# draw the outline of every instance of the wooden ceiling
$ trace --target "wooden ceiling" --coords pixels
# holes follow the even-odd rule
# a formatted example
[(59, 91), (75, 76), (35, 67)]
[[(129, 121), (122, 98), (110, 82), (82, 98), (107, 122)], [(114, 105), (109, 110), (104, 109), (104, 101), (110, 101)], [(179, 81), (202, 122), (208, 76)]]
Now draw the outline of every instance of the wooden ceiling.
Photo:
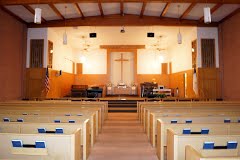
[[(215, 26), (229, 18), (235, 14), (240, 12), (240, 0), (207, 0), (207, 5), (205, 0), (129, 0), (0, 0), (0, 8), (20, 21), (27, 24), (28, 27), (52, 27), (75, 26), (144, 26), (153, 25), (176, 26)], [(212, 18), (212, 23), (208, 24), (204, 24), (203, 19), (203, 7), (207, 6), (211, 8)], [(42, 24), (33, 24), (34, 12), (35, 8), (42, 8)], [(180, 7), (178, 13), (178, 5)]]

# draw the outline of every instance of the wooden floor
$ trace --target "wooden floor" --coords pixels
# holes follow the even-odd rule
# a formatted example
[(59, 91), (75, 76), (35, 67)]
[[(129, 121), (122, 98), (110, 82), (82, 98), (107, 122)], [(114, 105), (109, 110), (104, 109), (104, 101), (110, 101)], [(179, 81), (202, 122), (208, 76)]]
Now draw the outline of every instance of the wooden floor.
[(150, 143), (148, 142), (146, 134), (143, 132), (143, 128), (137, 119), (137, 113), (109, 113), (109, 119), (105, 122), (102, 133), (98, 137), (97, 141), (94, 146), (92, 150), (88, 160), (157, 160), (157, 155), (156, 157), (155, 149), (151, 147)]

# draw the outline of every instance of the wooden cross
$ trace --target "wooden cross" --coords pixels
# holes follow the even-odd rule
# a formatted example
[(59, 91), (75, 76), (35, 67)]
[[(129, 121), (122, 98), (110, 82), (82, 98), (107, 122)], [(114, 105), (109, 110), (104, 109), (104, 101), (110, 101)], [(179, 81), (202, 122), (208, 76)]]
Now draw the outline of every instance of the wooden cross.
[(121, 53), (121, 58), (119, 59), (114, 60), (117, 61), (121, 62), (121, 82), (123, 82), (123, 62), (126, 61), (130, 61), (128, 59), (124, 59), (123, 57), (123, 53)]

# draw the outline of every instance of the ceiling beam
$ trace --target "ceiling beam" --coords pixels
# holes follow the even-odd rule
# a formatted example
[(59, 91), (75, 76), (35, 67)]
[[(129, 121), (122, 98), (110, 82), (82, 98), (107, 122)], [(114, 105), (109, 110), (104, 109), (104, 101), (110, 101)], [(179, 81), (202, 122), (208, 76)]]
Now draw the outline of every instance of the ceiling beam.
[(146, 7), (146, 4), (148, 3), (144, 2), (143, 2), (141, 11), (140, 16), (140, 18), (142, 18)]
[(120, 2), (120, 14), (123, 15), (124, 13), (124, 5), (123, 0)]
[(6, 13), (8, 14), (14, 18), (18, 21), (24, 24), (27, 24), (27, 22), (25, 21), (17, 15), (12, 12), (3, 6), (0, 6), (0, 10), (1, 9)]
[(164, 17), (160, 20), (159, 21), (159, 17), (149, 16), (143, 16), (145, 17), (141, 18), (140, 19), (138, 15), (128, 15), (122, 16), (118, 14), (119, 15), (108, 15), (103, 18), (100, 16), (90, 17), (86, 17), (84, 20), (80, 18), (76, 18), (63, 20), (56, 20), (48, 21), (39, 25), (32, 23), (29, 24), (28, 27), (40, 28), (41, 27), (61, 27), (65, 26), (65, 22), (66, 22), (66, 26), (123, 26), (121, 25), (128, 26), (148, 26), (152, 25), (173, 26), (191, 26), (214, 27), (218, 26), (218, 23), (205, 24), (202, 22), (194, 20), (183, 20), (179, 22), (179, 19), (173, 18), (168, 18)]
[(64, 20), (65, 18), (64, 17), (54, 5), (55, 4), (49, 3), (51, 4), (48, 4), (52, 9), (60, 18)]
[(82, 19), (86, 18), (85, 17), (81, 9), (78, 4), (79, 3), (74, 3), (74, 6), (79, 14), (81, 15)]
[[(210, 13), (211, 11), (211, 15), (212, 14), (220, 8), (223, 4), (217, 4), (211, 9)], [(203, 21), (204, 20), (204, 16), (202, 16), (199, 20), (199, 21)]]
[(100, 1), (100, 0), (98, 2), (98, 6), (102, 17), (104, 17), (104, 15), (102, 5)]
[(170, 3), (166, 3), (166, 4), (160, 16), (160, 18), (164, 17), (168, 10), (170, 5)]
[[(98, 3), (98, 0), (0, 0), (0, 5), (14, 5), (31, 4), (48, 4), (53, 3), (51, 4), (60, 3)], [(170, 3), (206, 3), (206, 0), (145, 0), (145, 2), (153, 2)], [(230, 4), (240, 4), (240, 1), (238, 0), (207, 0), (207, 3), (213, 3)], [(101, 0), (101, 3), (115, 3), (117, 2), (119, 3), (123, 0)], [(124, 0), (124, 2), (139, 2), (139, 0)]]
[(239, 13), (240, 13), (240, 8), (239, 8), (235, 10), (221, 20), (219, 23), (222, 23), (229, 19), (235, 15)]
[(180, 20), (185, 18), (195, 6), (197, 3), (191, 3), (190, 5), (185, 11), (179, 18)]
[[(34, 15), (35, 15), (35, 11), (31, 6), (27, 5), (23, 5), (25, 9), (26, 9), (31, 13)], [(41, 16), (41, 21), (44, 22), (46, 22), (46, 20), (42, 17)]]

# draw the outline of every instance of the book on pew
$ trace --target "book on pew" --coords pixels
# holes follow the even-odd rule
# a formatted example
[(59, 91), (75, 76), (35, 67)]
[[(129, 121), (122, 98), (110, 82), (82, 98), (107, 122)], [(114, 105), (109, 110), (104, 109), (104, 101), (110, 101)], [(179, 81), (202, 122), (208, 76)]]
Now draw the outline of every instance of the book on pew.
[(224, 119), (224, 123), (231, 123), (231, 120), (229, 119)]
[(65, 114), (65, 116), (71, 116), (71, 114)]
[(83, 114), (77, 114), (77, 116), (83, 116)]
[(10, 122), (10, 119), (8, 118), (3, 118), (3, 121), (6, 122)]
[(12, 146), (15, 147), (23, 147), (23, 145), (22, 140), (12, 140)]
[(38, 133), (46, 133), (46, 128), (38, 128)]
[(22, 115), (29, 115), (26, 113), (22, 113)]
[(56, 128), (55, 131), (56, 134), (63, 134), (63, 128)]
[(183, 129), (183, 134), (191, 134), (191, 129), (190, 128), (187, 128)]
[(236, 141), (228, 141), (227, 145), (227, 149), (236, 149), (238, 144), (238, 142)]
[(207, 128), (202, 128), (201, 130), (201, 134), (209, 134), (209, 129)]
[(185, 123), (192, 123), (192, 120), (186, 120)]
[(177, 123), (177, 120), (171, 120), (171, 123)]
[(203, 149), (214, 149), (214, 142), (204, 142), (203, 147)]
[(21, 118), (17, 119), (17, 122), (23, 122), (23, 120), (24, 119)]
[(69, 120), (69, 123), (75, 123), (75, 120)]
[(36, 141), (35, 144), (35, 148), (46, 148), (46, 146), (45, 141)]
[(54, 120), (54, 123), (61, 123), (61, 121), (59, 120)]

